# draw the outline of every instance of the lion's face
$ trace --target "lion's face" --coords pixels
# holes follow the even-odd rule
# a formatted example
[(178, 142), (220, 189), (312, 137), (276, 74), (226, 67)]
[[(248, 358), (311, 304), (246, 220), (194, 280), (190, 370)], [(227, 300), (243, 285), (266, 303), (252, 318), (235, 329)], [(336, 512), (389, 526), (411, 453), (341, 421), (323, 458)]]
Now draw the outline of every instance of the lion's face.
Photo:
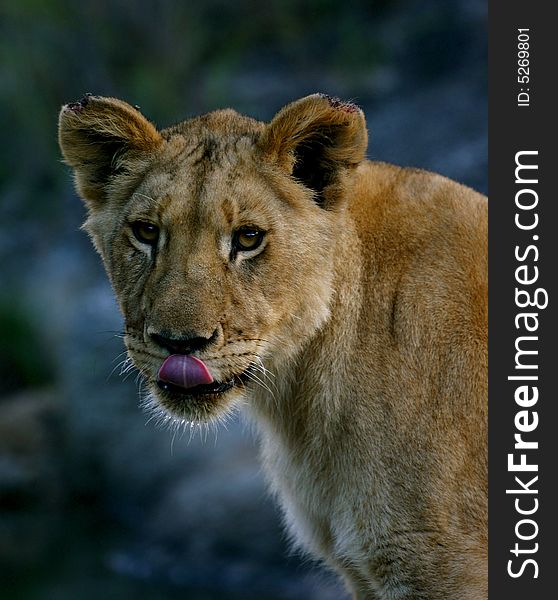
[(221, 413), (254, 385), (275, 385), (264, 365), (296, 353), (327, 317), (331, 298), (332, 260), (339, 228), (343, 226), (344, 207), (335, 201), (346, 170), (358, 161), (345, 157), (335, 162), (334, 141), (341, 147), (354, 120), (363, 129), (361, 112), (314, 95), (311, 108), (319, 125), (319, 107), (327, 116), (327, 132), (299, 123), (309, 107), (290, 105), (268, 127), (229, 111), (219, 111), (160, 132), (129, 106), (118, 101), (94, 97), (64, 107), (61, 116), (61, 145), (67, 162), (75, 168), (78, 188), (90, 207), (86, 227), (103, 258), (125, 318), (126, 344), (130, 356), (145, 378), (156, 402), (181, 420), (206, 420)]
[[(169, 410), (186, 419), (208, 417), (242, 395), (250, 380), (272, 386), (262, 368), (267, 355), (293, 352), (293, 338), (302, 339), (316, 329), (327, 314), (331, 250), (336, 218), (305, 198), (305, 193), (284, 197), (260, 171), (249, 146), (239, 158), (234, 149), (222, 161), (200, 160), (206, 150), (202, 141), (197, 145), (184, 142), (184, 156), (175, 172), (169, 172), (173, 157), (162, 157), (159, 164), (132, 193), (110, 228), (105, 225), (114, 211), (108, 207), (91, 216), (87, 226), (105, 252), (105, 261), (126, 321), (126, 345), (133, 360), (147, 380), (155, 397)], [(185, 387), (177, 377), (163, 382), (158, 375), (167, 356), (185, 353), (201, 359), (214, 381)], [(190, 363), (181, 365), (177, 358), (177, 368), (183, 367), (189, 377)], [(214, 148), (214, 153), (227, 152), (228, 148)], [(191, 373), (192, 383), (203, 380)]]

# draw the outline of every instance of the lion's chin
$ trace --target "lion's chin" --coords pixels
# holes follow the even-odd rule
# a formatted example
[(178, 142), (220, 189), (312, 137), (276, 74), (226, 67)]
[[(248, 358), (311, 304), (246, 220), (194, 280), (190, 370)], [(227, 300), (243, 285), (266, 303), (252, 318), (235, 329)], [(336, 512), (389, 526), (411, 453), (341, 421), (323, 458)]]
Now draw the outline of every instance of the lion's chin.
[(150, 384), (151, 393), (144, 403), (146, 410), (160, 413), (164, 420), (170, 419), (180, 422), (208, 422), (220, 419), (230, 412), (233, 408), (245, 395), (244, 384), (239, 380), (231, 380), (224, 383), (213, 383), (207, 386), (203, 385), (187, 390), (171, 385), (159, 382)]

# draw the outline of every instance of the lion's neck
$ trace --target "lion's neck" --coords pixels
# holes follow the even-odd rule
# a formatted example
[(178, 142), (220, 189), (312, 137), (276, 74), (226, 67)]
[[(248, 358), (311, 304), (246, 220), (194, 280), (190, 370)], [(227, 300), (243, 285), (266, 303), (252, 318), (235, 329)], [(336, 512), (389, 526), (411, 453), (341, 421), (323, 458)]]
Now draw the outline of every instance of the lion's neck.
[(329, 315), (325, 322), (294, 356), (269, 363), (268, 391), (260, 388), (256, 392), (253, 414), (266, 435), (277, 437), (285, 443), (296, 443), (302, 438), (328, 436), (345, 417), (350, 408), (345, 400), (348, 392), (345, 382), (350, 381), (351, 361), (363, 299), (363, 290), (361, 256), (351, 222), (345, 228), (343, 238), (339, 239), (333, 260), (332, 294)]

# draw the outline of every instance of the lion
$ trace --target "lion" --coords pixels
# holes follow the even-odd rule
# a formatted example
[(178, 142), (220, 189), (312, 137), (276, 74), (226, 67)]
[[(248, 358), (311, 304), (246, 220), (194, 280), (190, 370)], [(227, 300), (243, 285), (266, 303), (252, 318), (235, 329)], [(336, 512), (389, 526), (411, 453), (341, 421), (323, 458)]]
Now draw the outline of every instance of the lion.
[(487, 197), (437, 174), (366, 160), (368, 133), (364, 113), (354, 104), (316, 93), (288, 104), (267, 124), (229, 110), (218, 110), (159, 131), (137, 108), (117, 99), (90, 95), (61, 108), (58, 139), (65, 162), (73, 169), (77, 189), (87, 208), (85, 227), (103, 260), (125, 320), (125, 343), (130, 357), (147, 382), (152, 404), (180, 423), (209, 422), (242, 404), (261, 432), (261, 455), (271, 488), (281, 505), (288, 530), (299, 546), (338, 572), (356, 599), (473, 600), (487, 598)]

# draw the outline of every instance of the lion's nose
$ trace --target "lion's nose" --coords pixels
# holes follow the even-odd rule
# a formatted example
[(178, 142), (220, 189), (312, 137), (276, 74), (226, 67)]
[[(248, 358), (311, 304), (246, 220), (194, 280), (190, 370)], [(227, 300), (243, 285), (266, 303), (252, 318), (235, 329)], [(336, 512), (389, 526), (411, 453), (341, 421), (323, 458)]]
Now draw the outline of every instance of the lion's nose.
[(216, 329), (210, 337), (201, 336), (194, 332), (188, 332), (179, 336), (170, 334), (169, 332), (164, 331), (157, 333), (150, 333), (150, 337), (161, 347), (167, 350), (172, 354), (190, 354), (194, 352), (203, 350), (217, 339), (218, 335), (218, 331)]

